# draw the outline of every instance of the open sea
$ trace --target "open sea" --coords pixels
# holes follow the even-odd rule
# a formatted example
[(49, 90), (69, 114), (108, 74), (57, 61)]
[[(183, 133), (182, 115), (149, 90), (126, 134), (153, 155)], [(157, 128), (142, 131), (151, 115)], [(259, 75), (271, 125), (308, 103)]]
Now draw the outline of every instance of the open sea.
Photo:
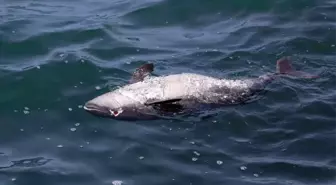
[[(0, 185), (227, 185), (336, 185), (336, 33), (336, 0), (86, 0), (0, 0)], [(127, 84), (134, 70), (146, 62), (154, 62), (156, 75), (190, 72), (222, 78), (241, 78), (254, 77), (275, 71), (275, 61), (284, 56), (291, 56), (297, 69), (321, 76), (317, 79), (281, 78), (268, 85), (265, 94), (250, 104), (224, 107), (198, 115), (176, 119), (163, 119), (147, 121), (121, 121), (93, 116), (82, 109), (85, 102), (101, 94)]]

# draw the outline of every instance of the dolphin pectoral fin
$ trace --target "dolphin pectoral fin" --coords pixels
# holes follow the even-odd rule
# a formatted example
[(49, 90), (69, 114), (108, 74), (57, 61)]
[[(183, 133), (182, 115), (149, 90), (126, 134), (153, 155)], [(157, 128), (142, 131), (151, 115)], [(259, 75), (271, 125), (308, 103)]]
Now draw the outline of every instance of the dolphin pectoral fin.
[(154, 69), (154, 65), (151, 63), (147, 63), (149, 64), (145, 64), (136, 69), (136, 71), (134, 72), (130, 81), (130, 83), (134, 83), (144, 80), (145, 77), (150, 75), (153, 71)]
[(183, 110), (183, 106), (177, 102), (181, 101), (183, 99), (169, 99), (171, 100), (158, 101), (154, 101), (146, 102), (145, 105), (147, 106), (151, 106), (156, 110), (162, 113), (177, 113), (182, 111)]
[(172, 99), (166, 100), (160, 101), (162, 100), (157, 101), (153, 100), (155, 101), (149, 101), (145, 103), (146, 106), (155, 105), (162, 104), (160, 105), (165, 104), (169, 104), (183, 100), (180, 98), (175, 98), (177, 99)]

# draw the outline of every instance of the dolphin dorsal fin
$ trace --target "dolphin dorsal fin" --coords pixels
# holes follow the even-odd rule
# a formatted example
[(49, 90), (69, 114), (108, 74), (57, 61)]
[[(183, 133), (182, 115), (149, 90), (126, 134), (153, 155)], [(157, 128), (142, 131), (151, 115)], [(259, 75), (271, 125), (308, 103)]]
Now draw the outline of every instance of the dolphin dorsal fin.
[(135, 83), (141, 81), (143, 81), (145, 77), (150, 75), (153, 71), (154, 69), (154, 65), (151, 63), (147, 63), (149, 64), (145, 64), (136, 69), (136, 71), (134, 72), (130, 81), (130, 83)]

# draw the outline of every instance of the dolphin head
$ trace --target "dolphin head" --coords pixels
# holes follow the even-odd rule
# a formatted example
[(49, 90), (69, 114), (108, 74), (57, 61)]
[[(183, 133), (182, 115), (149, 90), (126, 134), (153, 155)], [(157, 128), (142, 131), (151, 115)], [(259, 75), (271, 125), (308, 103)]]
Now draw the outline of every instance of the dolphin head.
[(153, 117), (149, 115), (147, 115), (149, 109), (144, 105), (121, 94), (113, 92), (109, 92), (92, 99), (85, 103), (84, 108), (85, 110), (94, 115), (101, 117), (107, 117), (117, 119), (127, 120), (150, 119)]
[(121, 112), (121, 108), (120, 104), (117, 100), (118, 97), (113, 93), (107, 93), (90, 100), (84, 104), (84, 109), (87, 111), (93, 114), (98, 116), (111, 117), (119, 115)]

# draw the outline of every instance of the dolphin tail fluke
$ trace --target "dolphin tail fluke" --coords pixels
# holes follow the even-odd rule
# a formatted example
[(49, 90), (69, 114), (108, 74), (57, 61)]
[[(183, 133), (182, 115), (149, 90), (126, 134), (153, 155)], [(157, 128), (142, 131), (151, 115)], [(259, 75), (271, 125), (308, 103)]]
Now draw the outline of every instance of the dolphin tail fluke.
[(318, 76), (314, 75), (312, 75), (308, 73), (301, 71), (297, 71), (292, 65), (291, 59), (288, 57), (282, 57), (281, 59), (277, 60), (277, 74), (282, 74), (287, 75), (304, 78), (318, 78)]

